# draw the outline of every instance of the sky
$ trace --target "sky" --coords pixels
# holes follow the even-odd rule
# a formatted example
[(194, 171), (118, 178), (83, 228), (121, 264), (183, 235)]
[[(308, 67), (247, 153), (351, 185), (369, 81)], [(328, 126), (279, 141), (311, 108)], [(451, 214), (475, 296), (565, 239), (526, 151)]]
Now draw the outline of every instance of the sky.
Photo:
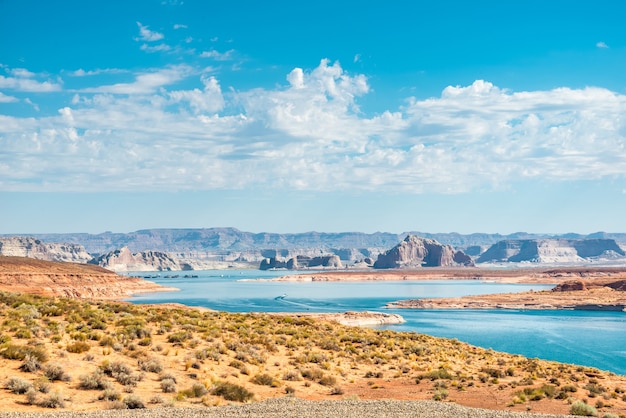
[(149, 228), (235, 227), (250, 232), (405, 232), (569, 233), (626, 232), (626, 1), (539, 0), (345, 1), (287, 2), (176, 0), (59, 0), (0, 0), (0, 234), (67, 232), (127, 232)]

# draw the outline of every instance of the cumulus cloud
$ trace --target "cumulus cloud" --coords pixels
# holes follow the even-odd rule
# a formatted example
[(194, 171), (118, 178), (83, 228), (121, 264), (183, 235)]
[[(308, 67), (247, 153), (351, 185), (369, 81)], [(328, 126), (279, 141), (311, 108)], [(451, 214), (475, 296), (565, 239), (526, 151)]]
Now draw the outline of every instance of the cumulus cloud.
[(345, 71), (339, 63), (323, 59), (314, 70), (296, 68), (286, 74), (283, 84), (272, 89), (222, 90), (219, 79), (189, 67), (172, 67), (142, 72), (131, 83), (97, 87), (76, 93), (56, 114), (39, 117), (0, 116), (0, 190), (173, 190), (184, 189), (285, 188), (305, 190), (352, 190), (455, 193), (501, 188), (522, 179), (542, 179), (560, 181), (625, 177), (626, 169), (626, 95), (599, 88), (511, 91), (481, 79), (467, 86), (448, 86), (438, 96), (426, 99), (408, 98), (405, 106), (368, 116), (360, 112), (359, 99), (371, 91), (366, 76)]
[(599, 41), (601, 42), (597, 42), (596, 45), (597, 48), (606, 49), (610, 48), (609, 47), (605, 42)]
[(187, 29), (188, 27), (187, 25), (183, 24), (174, 24), (173, 27), (175, 30), (182, 29)]
[(224, 100), (219, 83), (215, 77), (203, 77), (202, 81), (204, 85), (204, 90), (197, 89), (182, 91), (172, 91), (169, 95), (173, 103), (187, 102), (192, 110), (194, 114), (207, 113), (214, 113), (223, 109), (224, 105)]
[(139, 30), (139, 36), (135, 39), (139, 41), (152, 42), (160, 40), (164, 38), (163, 34), (155, 31), (151, 31), (148, 26), (143, 26), (140, 22), (136, 22), (138, 26)]

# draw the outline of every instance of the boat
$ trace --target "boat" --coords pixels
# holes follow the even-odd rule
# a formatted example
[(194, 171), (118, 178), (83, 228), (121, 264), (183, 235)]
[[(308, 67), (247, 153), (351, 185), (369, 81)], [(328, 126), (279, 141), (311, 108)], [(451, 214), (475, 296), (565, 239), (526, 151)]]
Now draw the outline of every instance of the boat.
[(274, 298), (276, 300), (282, 300), (286, 298), (287, 294), (285, 293), (281, 295)]

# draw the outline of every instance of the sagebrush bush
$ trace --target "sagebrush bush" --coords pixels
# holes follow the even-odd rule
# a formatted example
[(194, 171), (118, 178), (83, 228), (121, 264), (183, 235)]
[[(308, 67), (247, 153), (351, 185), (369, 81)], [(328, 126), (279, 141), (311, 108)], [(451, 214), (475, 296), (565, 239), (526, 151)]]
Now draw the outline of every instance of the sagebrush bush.
[(16, 377), (12, 377), (7, 381), (5, 385), (6, 389), (16, 394), (22, 394), (26, 393), (29, 389), (33, 388), (33, 384), (29, 381)]
[(165, 393), (172, 393), (176, 392), (176, 384), (175, 380), (168, 378), (161, 380), (160, 384), (161, 388), (161, 390)]
[(84, 341), (76, 341), (72, 343), (71, 343), (66, 346), (66, 351), (70, 352), (71, 353), (81, 353), (89, 351), (91, 347), (90, 344)]
[(141, 409), (145, 408), (145, 404), (141, 398), (135, 395), (127, 395), (123, 400), (123, 402), (126, 406), (126, 408), (131, 409)]
[(44, 375), (51, 381), (64, 381), (66, 382), (71, 380), (70, 375), (66, 373), (62, 366), (55, 364), (49, 364), (43, 367)]
[(571, 405), (570, 412), (571, 415), (584, 416), (597, 416), (597, 409), (592, 406), (588, 404), (581, 401), (576, 401)]
[(78, 388), (86, 390), (102, 390), (107, 389), (111, 387), (111, 383), (106, 379), (106, 376), (102, 370), (99, 369), (88, 375), (81, 375), (79, 378), (79, 383)]
[(243, 387), (232, 383), (226, 382), (218, 382), (211, 388), (211, 395), (219, 396), (229, 401), (242, 402), (246, 402), (251, 400), (254, 396), (254, 394)]
[(49, 408), (65, 408), (65, 400), (61, 392), (57, 391), (40, 400), (37, 404), (42, 407)]

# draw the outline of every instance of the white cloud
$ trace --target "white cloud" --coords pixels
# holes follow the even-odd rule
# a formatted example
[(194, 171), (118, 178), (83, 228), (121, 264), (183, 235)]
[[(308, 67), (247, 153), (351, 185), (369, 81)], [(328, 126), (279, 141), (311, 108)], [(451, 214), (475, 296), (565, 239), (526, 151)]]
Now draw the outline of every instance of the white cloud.
[[(449, 86), (439, 96), (423, 100), (409, 99), (403, 108), (368, 117), (359, 111), (358, 99), (371, 91), (366, 76), (345, 72), (339, 64), (323, 60), (312, 70), (292, 69), (281, 86), (272, 89), (222, 90), (218, 79), (187, 66), (172, 67), (139, 73), (132, 82), (86, 89), (68, 100), (55, 115), (25, 118), (0, 115), (0, 173), (0, 190), (159, 190), (235, 188), (283, 188), (307, 190), (354, 190), (455, 193), (504, 187), (521, 180), (570, 181), (607, 178), (626, 179), (626, 96), (601, 88), (510, 91), (480, 79), (468, 86)], [(184, 79), (186, 88), (170, 86)]]
[(606, 49), (610, 48), (609, 47), (605, 42), (599, 41), (601, 42), (597, 42), (596, 45), (597, 48)]
[(187, 29), (188, 27), (187, 25), (183, 24), (174, 24), (173, 27), (175, 30), (182, 29)]
[(152, 46), (147, 44), (142, 44), (140, 48), (143, 51), (151, 53), (156, 52), (163, 52), (168, 51), (172, 48), (166, 44), (161, 44)]
[(29, 71), (22, 69), (14, 69), (8, 71), (15, 77), (10, 77), (0, 76), (0, 88), (9, 89), (24, 92), (30, 92), (43, 93), (60, 91), (62, 88), (61, 84), (49, 80), (43, 81), (38, 81), (34, 79), (37, 75)]
[(219, 61), (225, 61), (232, 60), (235, 52), (233, 49), (227, 51), (222, 53), (216, 50), (205, 51), (200, 54), (201, 57), (206, 58), (210, 58)]
[(219, 83), (214, 77), (203, 77), (202, 80), (204, 86), (203, 90), (196, 89), (184, 91), (172, 91), (169, 95), (173, 103), (184, 102), (188, 102), (194, 114), (209, 113), (214, 113), (223, 109), (224, 105), (224, 100)]
[(103, 74), (118, 74), (128, 72), (125, 70), (112, 68), (108, 69), (101, 69), (91, 70), (87, 71), (81, 68), (79, 69), (68, 73), (70, 76), (81, 77), (91, 76)]
[(146, 26), (142, 25), (140, 22), (136, 22), (138, 26), (139, 30), (139, 37), (135, 39), (139, 41), (152, 42), (157, 41), (163, 39), (164, 35), (158, 32), (152, 31)]
[(122, 83), (82, 89), (81, 92), (88, 93), (102, 93), (125, 94), (148, 94), (153, 93), (160, 88), (174, 83), (190, 75), (192, 71), (191, 67), (183, 65), (173, 66), (158, 70), (137, 74), (134, 82), (128, 83)]
[(1, 92), (0, 93), (0, 103), (10, 103), (19, 101), (17, 98), (12, 96), (6, 95)]

